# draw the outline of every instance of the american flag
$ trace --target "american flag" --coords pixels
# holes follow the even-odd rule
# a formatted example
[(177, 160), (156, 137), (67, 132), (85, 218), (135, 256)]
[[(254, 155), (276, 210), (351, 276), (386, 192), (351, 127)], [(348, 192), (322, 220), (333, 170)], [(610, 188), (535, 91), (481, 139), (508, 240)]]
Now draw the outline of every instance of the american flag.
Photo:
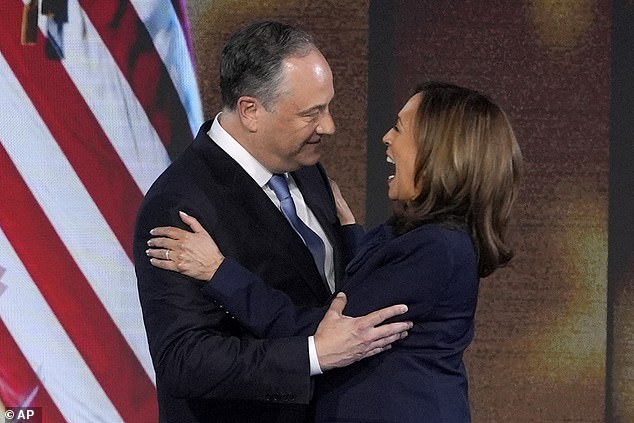
[(152, 422), (157, 420), (154, 374), (143, 326), (132, 259), (132, 236), (138, 205), (152, 182), (191, 138), (203, 120), (183, 0), (2, 0), (0, 38), (0, 407), (41, 407), (44, 422)]

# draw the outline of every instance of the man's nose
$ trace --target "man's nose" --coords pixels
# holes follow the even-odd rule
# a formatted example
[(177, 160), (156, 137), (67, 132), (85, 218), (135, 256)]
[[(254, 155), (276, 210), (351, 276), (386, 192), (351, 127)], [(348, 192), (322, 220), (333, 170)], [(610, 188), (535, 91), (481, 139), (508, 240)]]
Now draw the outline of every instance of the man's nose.
[(323, 135), (323, 134), (327, 135), (331, 135), (335, 133), (336, 127), (332, 116), (329, 112), (323, 113), (323, 115), (316, 130), (318, 134)]

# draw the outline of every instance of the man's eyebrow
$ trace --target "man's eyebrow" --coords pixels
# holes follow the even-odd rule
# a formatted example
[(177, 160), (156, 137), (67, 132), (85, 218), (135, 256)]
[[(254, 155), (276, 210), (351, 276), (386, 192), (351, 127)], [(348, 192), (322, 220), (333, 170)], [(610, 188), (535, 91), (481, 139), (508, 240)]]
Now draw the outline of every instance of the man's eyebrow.
[(324, 111), (327, 107), (327, 105), (316, 105), (318, 106), (313, 106), (309, 108), (299, 112), (298, 114), (303, 116), (312, 114), (316, 112), (320, 112)]

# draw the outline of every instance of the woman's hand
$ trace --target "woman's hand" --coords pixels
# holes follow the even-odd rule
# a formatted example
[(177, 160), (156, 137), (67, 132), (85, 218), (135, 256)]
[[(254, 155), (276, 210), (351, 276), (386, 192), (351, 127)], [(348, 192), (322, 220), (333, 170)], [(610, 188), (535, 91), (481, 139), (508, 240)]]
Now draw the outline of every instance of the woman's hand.
[(179, 214), (183, 222), (191, 228), (192, 232), (169, 226), (153, 228), (150, 233), (153, 237), (147, 243), (150, 248), (145, 252), (150, 258), (151, 264), (162, 269), (175, 271), (200, 280), (207, 281), (211, 279), (224, 259), (217, 245), (209, 234), (195, 218), (181, 211)]
[(334, 197), (337, 210), (338, 217), (342, 225), (355, 224), (356, 220), (352, 212), (342, 194), (338, 186), (334, 180), (329, 179), (331, 187)]

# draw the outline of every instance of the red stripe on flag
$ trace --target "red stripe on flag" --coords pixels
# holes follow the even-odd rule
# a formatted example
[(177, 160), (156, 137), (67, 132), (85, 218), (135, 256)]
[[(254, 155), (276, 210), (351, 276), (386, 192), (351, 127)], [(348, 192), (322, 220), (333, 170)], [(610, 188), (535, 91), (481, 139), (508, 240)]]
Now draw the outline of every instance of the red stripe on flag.
[(5, 407), (18, 407), (23, 406), (25, 400), (36, 388), (37, 390), (28, 407), (42, 407), (42, 421), (54, 423), (66, 421), (31, 367), (12, 337), (4, 322), (0, 318), (0, 345), (2, 345), (2, 352), (0, 356), (0, 397)]
[(131, 87), (172, 158), (181, 151), (193, 138), (188, 122), (186, 113), (177, 91), (165, 66), (153, 43), (147, 29), (128, 0), (122, 0), (115, 2), (107, 2), (95, 0), (78, 0), (100, 35)]
[(49, 60), (44, 55), (44, 37), (39, 37), (38, 46), (20, 46), (20, 38), (14, 35), (20, 33), (20, 22), (23, 5), (22, 1), (17, 0), (10, 3), (5, 11), (4, 28), (0, 33), (0, 48), (8, 63), (77, 174), (83, 183), (129, 257), (133, 258), (132, 248), (135, 220), (143, 195), (90, 109), (59, 61)]
[(29, 273), (79, 352), (122, 417), (129, 422), (157, 421), (156, 395), (154, 385), (75, 262), (16, 169), (2, 144), (0, 142), (0, 180), (4, 181), (0, 194), (0, 204), (5, 204), (0, 209), (0, 225)]

